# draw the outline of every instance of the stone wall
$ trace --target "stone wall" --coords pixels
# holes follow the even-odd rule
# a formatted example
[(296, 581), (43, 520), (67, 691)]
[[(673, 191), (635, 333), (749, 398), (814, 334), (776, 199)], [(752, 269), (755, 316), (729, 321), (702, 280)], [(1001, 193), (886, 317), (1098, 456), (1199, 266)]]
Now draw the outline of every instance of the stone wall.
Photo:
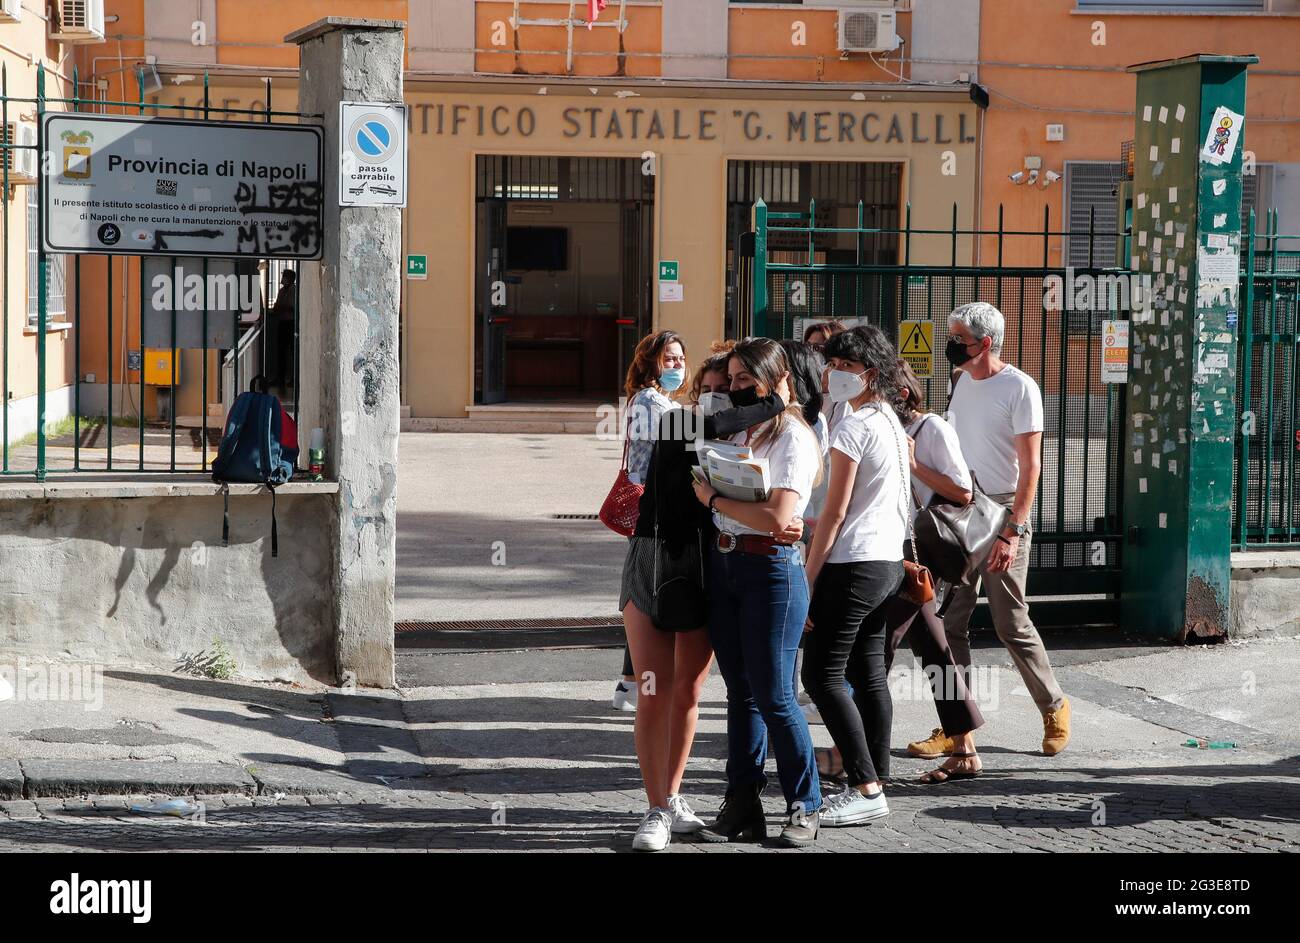
[(277, 489), (279, 557), (271, 557), (271, 496), (260, 486), (231, 486), (229, 546), (222, 547), (222, 500), (215, 484), (196, 481), (182, 484), (157, 482), (1, 483), (0, 494), (0, 654), (73, 658), (108, 665), (139, 665), (175, 669), (186, 657), (210, 650), (216, 638), (232, 653), (239, 676), (259, 680), (336, 682), (335, 639), (331, 587), (331, 542), (336, 484), (293, 483)]

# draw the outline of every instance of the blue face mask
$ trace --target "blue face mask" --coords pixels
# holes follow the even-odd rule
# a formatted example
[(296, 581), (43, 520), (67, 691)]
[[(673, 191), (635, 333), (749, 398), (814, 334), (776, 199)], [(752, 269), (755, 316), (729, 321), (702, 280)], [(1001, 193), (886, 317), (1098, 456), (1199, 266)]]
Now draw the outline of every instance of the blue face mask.
[(685, 370), (682, 368), (673, 368), (662, 372), (659, 378), (659, 384), (666, 392), (672, 392), (681, 387), (685, 379)]

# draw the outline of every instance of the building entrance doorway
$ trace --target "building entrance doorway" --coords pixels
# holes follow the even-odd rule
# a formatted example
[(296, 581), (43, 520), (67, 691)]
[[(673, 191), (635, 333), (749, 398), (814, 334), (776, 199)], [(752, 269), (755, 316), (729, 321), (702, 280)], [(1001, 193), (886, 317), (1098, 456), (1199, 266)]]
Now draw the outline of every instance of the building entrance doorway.
[(616, 398), (636, 340), (649, 330), (652, 310), (654, 177), (643, 173), (637, 159), (494, 156), (476, 158), (475, 402), (482, 405), (526, 401), (610, 401)]

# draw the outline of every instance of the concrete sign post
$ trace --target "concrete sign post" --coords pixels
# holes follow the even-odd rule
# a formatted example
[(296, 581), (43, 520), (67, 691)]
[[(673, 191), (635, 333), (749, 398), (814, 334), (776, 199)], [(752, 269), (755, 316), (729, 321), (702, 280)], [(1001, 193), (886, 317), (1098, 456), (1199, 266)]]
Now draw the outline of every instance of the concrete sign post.
[[(403, 265), (400, 210), (392, 205), (342, 206), (330, 198), (324, 209), (324, 253), (319, 266), (304, 266), (300, 291), (303, 371), (300, 428), (322, 427), (325, 432), (326, 474), (339, 480), (332, 572), (336, 626), (336, 653), (340, 684), (394, 686), (395, 529), (399, 409), (398, 324)], [(299, 111), (322, 116), (326, 154), (342, 154), (341, 102), (402, 102), (403, 21), (327, 17), (285, 37), (300, 48)], [(338, 162), (326, 162), (325, 193), (339, 193)]]

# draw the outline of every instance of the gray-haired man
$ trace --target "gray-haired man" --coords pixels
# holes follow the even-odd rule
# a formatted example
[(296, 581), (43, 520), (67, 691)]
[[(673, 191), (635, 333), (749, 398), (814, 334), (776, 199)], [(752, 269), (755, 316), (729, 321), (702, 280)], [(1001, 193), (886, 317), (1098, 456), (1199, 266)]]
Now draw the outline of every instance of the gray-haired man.
[[(945, 354), (957, 369), (948, 415), (956, 430), (963, 455), (982, 490), (1011, 511), (1011, 517), (982, 570), (982, 582), (999, 640), (1005, 645), (1044, 719), (1043, 753), (1057, 754), (1069, 743), (1070, 705), (1056, 680), (1040, 635), (1030, 618), (1025, 593), (1031, 537), (1028, 524), (1039, 481), (1043, 412), (1041, 390), (1031, 377), (999, 358), (1004, 336), (1004, 317), (996, 307), (982, 301), (960, 306), (949, 315), (949, 338)], [(976, 604), (978, 586), (957, 588), (943, 620), (954, 659), (970, 677), (969, 621)], [(929, 739), (909, 744), (909, 753), (931, 758), (954, 751), (951, 738), (938, 729)]]

